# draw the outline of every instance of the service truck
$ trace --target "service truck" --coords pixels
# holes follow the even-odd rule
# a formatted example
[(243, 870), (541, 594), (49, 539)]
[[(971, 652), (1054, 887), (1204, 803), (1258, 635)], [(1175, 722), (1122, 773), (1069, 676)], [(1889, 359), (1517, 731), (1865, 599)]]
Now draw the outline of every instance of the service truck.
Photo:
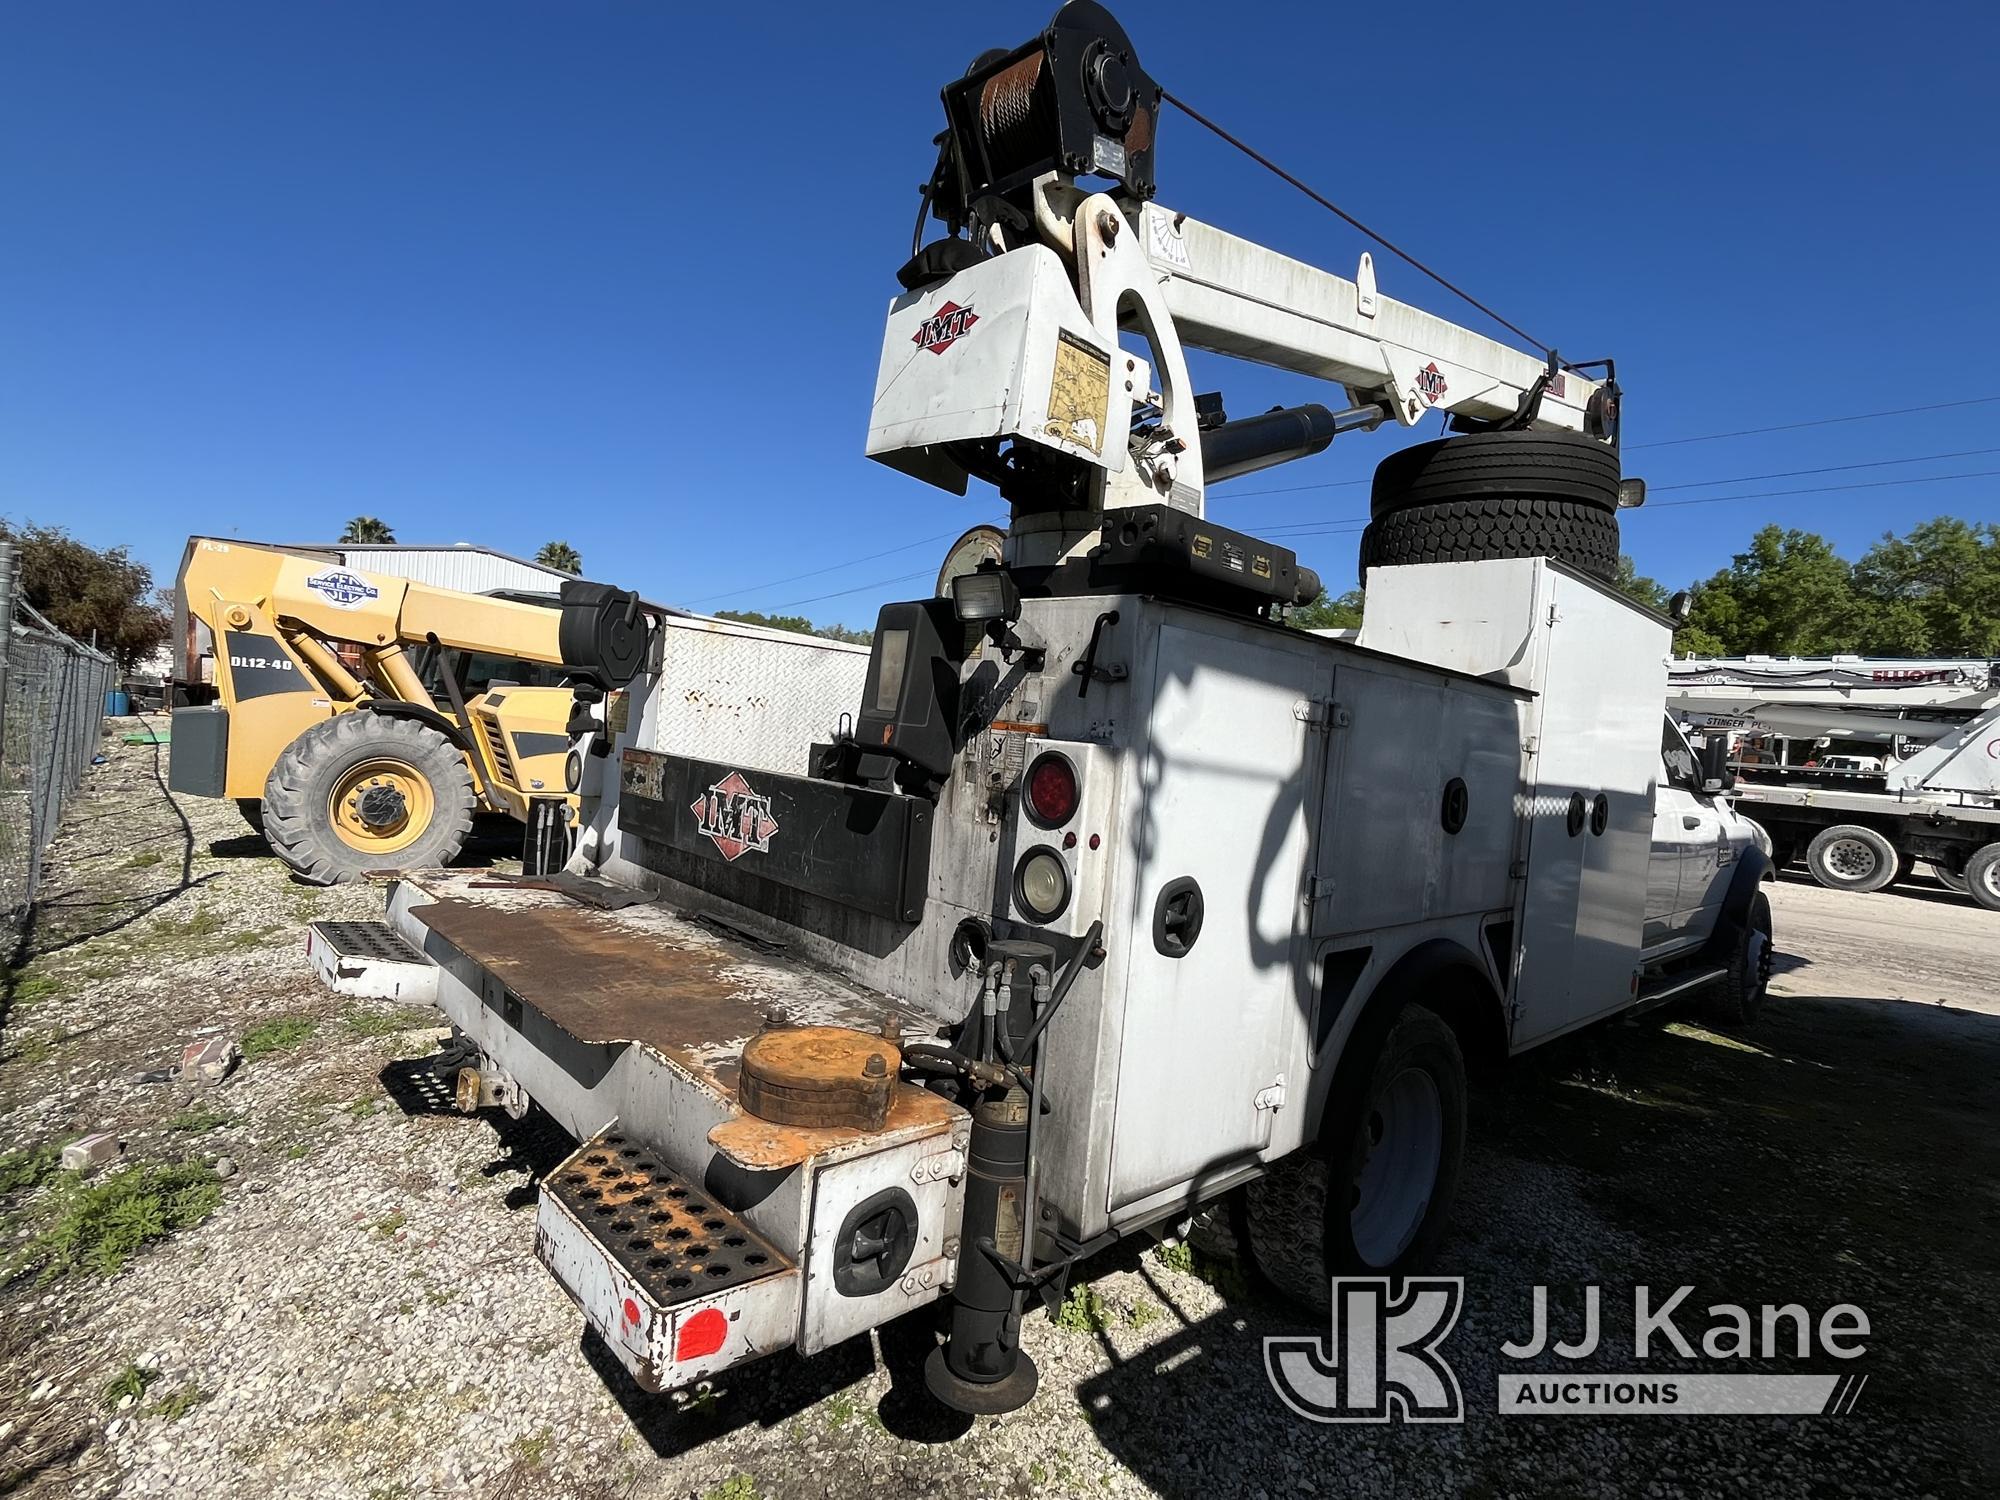
[[(640, 673), (609, 757), (586, 756), (576, 853), (557, 877), (511, 883), (465, 873), (405, 874), (388, 895), (390, 937), (461, 1035), (460, 1099), (544, 1109), (582, 1142), (541, 1184), (536, 1250), (616, 1357), (647, 1389), (679, 1388), (784, 1348), (807, 1354), (942, 1301), (927, 1387), (960, 1411), (1009, 1411), (1036, 1388), (1019, 1324), (1084, 1256), (1241, 1192), (1256, 1264), (1280, 1287), (1322, 1306), (1338, 1273), (1406, 1274), (1436, 1252), (1465, 1155), (1467, 1072), (1637, 1005), (1700, 993), (1732, 1025), (1756, 1016), (1771, 964), (1771, 919), (1749, 830), (1662, 709), (1671, 624), (1613, 588), (1620, 494), (1615, 381), (1477, 335), (1387, 297), (1366, 261), (1353, 281), (1299, 263), (1154, 202), (1163, 93), (1110, 13), (1077, 0), (1022, 47), (987, 54), (943, 89), (946, 124), (926, 203), (948, 233), (915, 249), (887, 311), (867, 454), (951, 492), (993, 483), (1010, 510), (1001, 556), (880, 611), (863, 688), (837, 734), (791, 745), (788, 770), (748, 768), (725, 749), (676, 743), (672, 688)], [(1365, 622), (1356, 641), (1321, 638), (1281, 623), (1319, 584), (1289, 551), (1209, 520), (1208, 485), (1327, 445), (1338, 431), (1418, 422), (1441, 412), (1463, 431), (1392, 454), (1375, 475)], [(1343, 392), (1340, 410), (1316, 403), (1233, 421), (1189, 382), (1190, 344), (1316, 377)]]

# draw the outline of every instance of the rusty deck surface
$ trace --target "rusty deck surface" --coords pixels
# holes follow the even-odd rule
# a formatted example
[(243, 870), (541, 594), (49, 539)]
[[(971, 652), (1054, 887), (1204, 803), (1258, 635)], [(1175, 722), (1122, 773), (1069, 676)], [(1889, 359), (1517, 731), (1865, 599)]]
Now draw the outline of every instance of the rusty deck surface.
[(435, 899), (411, 912), (414, 919), (505, 984), (514, 995), (571, 1036), (588, 1043), (639, 1042), (733, 1096), (738, 1055), (744, 1041), (761, 1031), (774, 1011), (793, 1024), (845, 1026), (878, 1034), (900, 1014), (889, 998), (684, 918), (660, 902), (607, 911), (585, 906), (556, 891), (447, 874), (423, 877), (420, 888)]

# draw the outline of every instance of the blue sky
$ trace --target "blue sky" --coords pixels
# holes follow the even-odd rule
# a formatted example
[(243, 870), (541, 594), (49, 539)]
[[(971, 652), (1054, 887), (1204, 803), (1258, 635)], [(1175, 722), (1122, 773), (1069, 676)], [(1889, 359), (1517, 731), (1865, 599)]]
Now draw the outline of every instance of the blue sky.
[[(524, 553), (557, 536), (580, 548), (590, 572), (664, 600), (871, 624), (878, 603), (924, 590), (949, 535), (998, 511), (989, 495), (957, 499), (880, 468), (861, 456), (880, 328), (940, 119), (937, 89), (981, 49), (1025, 41), (1051, 13), (1041, 4), (689, 7), (652, 3), (209, 3), (13, 6), (0, 52), (0, 513), (65, 525), (95, 545), (127, 544), (167, 582), (189, 531), (299, 540), (332, 536), (355, 513), (383, 516), (405, 541), (475, 541)], [(1626, 518), (1626, 545), (1644, 570), (1676, 584), (1714, 570), (1766, 519), (1822, 530), (1852, 556), (1881, 532), (1941, 513), (2000, 521), (2000, 477), (1918, 484), (1916, 478), (1999, 468), (1999, 402), (1724, 441), (1639, 447), (1688, 436), (2000, 394), (1996, 97), (1989, 76), (2000, 28), (1991, 7), (1939, 7), (1887, 28), (1880, 7), (1352, 7), (1126, 4), (1123, 18), (1152, 74), (1568, 355), (1616, 355), (1627, 394), (1628, 471), (1646, 475), (1658, 500), (1890, 480), (1884, 488), (1651, 509)], [(1160, 200), (1343, 273), (1366, 245), (1355, 233), (1169, 113), (1159, 153)], [(1401, 435), (1346, 437), (1326, 456), (1217, 487), (1210, 513), (1251, 530), (1344, 523), (1364, 513), (1370, 469)], [(1209, 361), (1234, 413), (1326, 395), (1310, 383)], [(1354, 536), (1334, 529), (1296, 542), (1336, 588), (1353, 579)], [(1405, 268), (1382, 261), (1385, 292), (1480, 325)], [(1950, 453), (1968, 456), (1731, 486), (1659, 487)]]

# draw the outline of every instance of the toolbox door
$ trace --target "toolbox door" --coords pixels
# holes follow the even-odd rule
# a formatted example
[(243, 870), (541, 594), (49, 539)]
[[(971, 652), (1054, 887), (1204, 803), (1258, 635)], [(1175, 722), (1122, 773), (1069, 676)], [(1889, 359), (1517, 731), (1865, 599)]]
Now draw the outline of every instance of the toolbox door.
[[(1316, 723), (1333, 687), (1330, 655), (1310, 640), (1294, 646), (1170, 617), (1160, 632), (1149, 728), (1136, 759), (1133, 808), (1123, 835), (1135, 868), (1125, 920), (1128, 960), (1109, 1195), (1112, 1212), (1170, 1187), (1210, 1178), (1261, 1153), (1271, 1143), (1280, 1077), (1299, 1098), (1311, 985), (1301, 981), (1309, 821), (1315, 815), (1325, 737)], [(1197, 890), (1201, 925), (1191, 944), (1176, 943)]]

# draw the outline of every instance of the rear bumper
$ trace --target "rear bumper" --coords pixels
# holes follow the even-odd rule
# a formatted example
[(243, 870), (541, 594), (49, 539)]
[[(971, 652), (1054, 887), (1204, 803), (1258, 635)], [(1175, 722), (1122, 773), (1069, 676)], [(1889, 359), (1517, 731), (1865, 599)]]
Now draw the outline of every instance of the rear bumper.
[[(955, 1278), (970, 1116), (938, 1095), (899, 1082), (882, 1129), (780, 1127), (746, 1114), (736, 1102), (736, 1057), (774, 1009), (796, 1024), (834, 1024), (875, 1032), (898, 1022), (893, 1002), (801, 964), (733, 941), (650, 902), (607, 911), (550, 888), (467, 872), (425, 872), (391, 888), (390, 924), (436, 967), (436, 1004), (482, 1054), (481, 1068), (507, 1076), (586, 1145), (547, 1181), (537, 1222), (537, 1252), (640, 1383), (662, 1390), (789, 1345), (809, 1355), (936, 1299)], [(652, 1165), (644, 1176), (700, 1193), (726, 1223), (761, 1241), (781, 1268), (749, 1281), (681, 1288), (648, 1280), (652, 1247), (634, 1263), (640, 1231), (610, 1228), (639, 1220), (597, 1212), (606, 1202), (581, 1197), (612, 1134)], [(856, 1211), (885, 1200), (899, 1205), (912, 1226), (906, 1258), (870, 1277), (833, 1274), (850, 1256)], [(686, 1354), (681, 1331), (709, 1306), (722, 1309), (728, 1335), (714, 1351)], [(716, 1327), (710, 1318), (690, 1345), (700, 1350)]]

